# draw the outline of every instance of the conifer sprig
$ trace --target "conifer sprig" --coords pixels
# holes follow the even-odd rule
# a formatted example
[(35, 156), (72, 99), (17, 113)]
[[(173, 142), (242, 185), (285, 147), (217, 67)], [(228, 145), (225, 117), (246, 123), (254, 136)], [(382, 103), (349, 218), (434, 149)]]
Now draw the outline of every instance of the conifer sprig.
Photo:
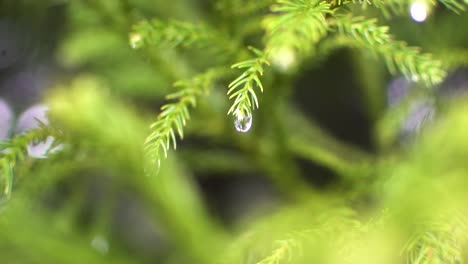
[(463, 263), (462, 258), (462, 249), (466, 240), (467, 224), (466, 217), (459, 213), (450, 216), (451, 219), (440, 219), (429, 224), (424, 225), (423, 231), (416, 234), (412, 237), (405, 246), (404, 249), (407, 259), (407, 263), (415, 264), (432, 263), (451, 263), (449, 264)]
[(184, 136), (184, 128), (190, 117), (189, 107), (195, 107), (199, 96), (206, 94), (218, 77), (219, 79), (220, 71), (216, 69), (211, 69), (203, 73), (198, 75), (188, 80), (177, 81), (174, 85), (180, 90), (166, 96), (166, 100), (173, 100), (174, 102), (165, 104), (161, 108), (161, 112), (158, 117), (157, 121), (150, 125), (152, 132), (146, 139), (145, 144), (145, 149), (150, 161), (159, 165), (162, 157), (166, 158), (171, 145), (175, 149), (177, 144), (176, 133), (182, 140)]
[(442, 81), (446, 74), (442, 68), (442, 64), (439, 60), (434, 60), (430, 54), (421, 53), (418, 48), (408, 46), (405, 42), (394, 40), (392, 35), (388, 34), (388, 27), (384, 26), (378, 26), (375, 19), (369, 19), (367, 20), (362, 17), (355, 17), (345, 16), (337, 19), (335, 23), (339, 33), (349, 36), (356, 42), (357, 46), (367, 49), (384, 58), (390, 72), (395, 73), (398, 69), (408, 80), (421, 81), (428, 85), (436, 85)]
[(300, 55), (307, 55), (317, 42), (327, 34), (328, 24), (325, 17), (331, 13), (330, 4), (324, 1), (314, 0), (313, 1), (303, 0), (292, 1), (286, 0), (279, 0), (276, 5), (272, 6), (273, 14), (268, 16), (263, 20), (262, 24), (265, 29), (266, 52), (274, 56), (281, 49), (292, 49)]
[(266, 57), (265, 53), (257, 49), (250, 47), (250, 48), (256, 56), (256, 58), (242, 61), (231, 66), (231, 68), (246, 69), (240, 76), (230, 83), (228, 92), (229, 99), (235, 98), (233, 104), (227, 113), (234, 115), (237, 119), (241, 120), (245, 117), (252, 115), (252, 109), (257, 108), (259, 106), (254, 87), (258, 87), (262, 93), (263, 91), (263, 86), (260, 78), (263, 74), (264, 70), (264, 65), (269, 65), (269, 62)]

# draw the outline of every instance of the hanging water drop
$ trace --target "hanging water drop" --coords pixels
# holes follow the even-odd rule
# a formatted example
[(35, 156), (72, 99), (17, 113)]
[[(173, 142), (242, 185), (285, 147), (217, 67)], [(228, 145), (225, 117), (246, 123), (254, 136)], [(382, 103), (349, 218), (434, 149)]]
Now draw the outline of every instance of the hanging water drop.
[(238, 132), (244, 132), (242, 133), (249, 131), (252, 125), (252, 115), (248, 115), (246, 116), (242, 116), (237, 118), (234, 122), (235, 127)]
[(103, 236), (101, 235), (97, 235), (93, 237), (90, 244), (92, 248), (93, 248), (100, 253), (104, 255), (108, 253), (109, 249), (109, 243), (107, 239)]
[(284, 47), (274, 52), (271, 59), (272, 60), (272, 64), (279, 70), (283, 72), (286, 72), (290, 70), (292, 66), (296, 65), (296, 55), (294, 49), (293, 49), (289, 47)]

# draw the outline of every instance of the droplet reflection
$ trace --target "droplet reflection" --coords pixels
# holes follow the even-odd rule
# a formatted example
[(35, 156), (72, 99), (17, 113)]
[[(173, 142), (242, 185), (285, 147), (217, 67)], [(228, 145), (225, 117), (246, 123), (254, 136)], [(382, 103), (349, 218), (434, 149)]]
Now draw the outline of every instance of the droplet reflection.
[(91, 243), (91, 247), (93, 248), (100, 253), (103, 254), (103, 255), (108, 253), (109, 249), (109, 244), (107, 240), (104, 236), (100, 235), (96, 235), (92, 240)]
[(142, 37), (141, 35), (137, 33), (134, 33), (130, 35), (130, 44), (133, 49), (137, 49), (141, 47), (142, 43)]
[(249, 116), (239, 117), (234, 121), (234, 123), (235, 127), (238, 132), (242, 132), (244, 133), (250, 130), (250, 129), (252, 125), (252, 115), (247, 115)]

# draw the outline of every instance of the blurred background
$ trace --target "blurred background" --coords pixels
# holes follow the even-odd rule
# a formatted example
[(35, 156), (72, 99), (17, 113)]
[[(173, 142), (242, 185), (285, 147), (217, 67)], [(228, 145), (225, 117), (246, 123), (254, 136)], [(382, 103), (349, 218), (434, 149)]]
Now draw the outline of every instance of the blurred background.
[[(89, 128), (89, 133), (115, 133), (115, 138), (127, 141), (108, 150), (89, 152), (89, 146), (98, 146), (105, 140), (100, 136), (74, 137), (88, 128), (69, 126), (72, 143), (64, 142), (58, 155), (44, 154), (53, 141), (28, 146), (29, 159), (16, 169), (12, 198), (2, 200), (0, 211), (3, 216), (0, 226), (0, 263), (7, 263), (117, 263), (191, 263), (203, 250), (191, 249), (193, 243), (210, 244), (209, 234), (222, 241), (250, 221), (274, 212), (279, 206), (296, 201), (304, 188), (322, 192), (346, 192), (352, 189), (348, 176), (368, 172), (361, 167), (355, 169), (352, 165), (369, 158), (411, 147), (430, 124), (439, 118), (440, 107), (463, 95), (468, 87), (468, 17), (465, 12), (458, 15), (440, 5), (427, 9), (427, 18), (418, 23), (409, 10), (389, 18), (374, 8), (356, 8), (355, 13), (378, 17), (381, 25), (388, 25), (395, 36), (441, 59), (449, 70), (446, 80), (433, 90), (402, 76), (389, 74), (383, 62), (362, 50), (343, 48), (315, 56), (294, 69), (273, 69), (275, 79), (266, 77), (266, 92), (260, 95), (261, 107), (254, 112), (252, 129), (246, 133), (237, 132), (231, 117), (225, 116), (230, 104), (226, 95), (229, 78), (218, 81), (207, 97), (198, 103), (186, 128), (186, 136), (163, 164), (158, 180), (151, 184), (132, 167), (133, 155), (126, 150), (142, 146), (138, 138), (149, 134), (148, 126), (156, 119), (167, 94), (174, 90), (173, 83), (199, 72), (213, 64), (229, 66), (237, 61), (202, 50), (190, 51), (159, 47), (133, 49), (129, 42), (129, 34), (134, 24), (144, 19), (178, 20), (196, 23), (203, 22), (233, 38), (235, 32), (252, 30), (241, 42), (244, 46), (261, 44), (261, 30), (255, 28), (260, 14), (268, 12), (267, 4), (235, 19), (238, 1), (190, 0), (117, 0), (0, 0), (0, 139), (6, 140), (38, 126), (38, 120), (47, 123), (48, 97), (59, 86), (70, 91), (68, 96), (73, 100), (88, 96), (74, 91), (73, 80), (83, 79), (96, 84), (104, 95), (119, 99), (115, 109), (125, 109), (123, 116), (115, 114), (113, 100), (88, 104), (86, 109), (69, 105), (69, 112), (63, 112), (73, 120), (88, 118), (102, 125), (110, 124), (108, 129)], [(354, 206), (371, 207), (375, 201), (366, 195), (360, 195)], [(188, 216), (187, 222), (173, 220), (173, 215)], [(127, 108), (136, 115), (127, 118)], [(74, 162), (66, 162), (72, 155)]]

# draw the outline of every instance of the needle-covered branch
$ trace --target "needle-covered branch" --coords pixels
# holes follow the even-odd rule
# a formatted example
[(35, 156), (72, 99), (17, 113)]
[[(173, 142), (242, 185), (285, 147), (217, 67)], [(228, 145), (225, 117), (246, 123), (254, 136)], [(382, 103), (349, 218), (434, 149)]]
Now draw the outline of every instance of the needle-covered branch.
[(150, 161), (159, 167), (161, 159), (166, 157), (171, 146), (175, 149), (177, 144), (176, 133), (182, 139), (184, 136), (184, 128), (190, 117), (189, 107), (195, 107), (198, 99), (204, 94), (208, 93), (216, 79), (219, 78), (220, 71), (216, 69), (211, 69), (204, 73), (196, 76), (191, 79), (179, 81), (173, 85), (180, 90), (166, 96), (167, 100), (174, 101), (166, 104), (161, 107), (161, 112), (158, 117), (157, 121), (150, 126), (152, 133), (146, 138), (145, 145), (145, 149)]
[(234, 115), (238, 120), (242, 120), (243, 118), (251, 115), (253, 109), (258, 108), (258, 99), (254, 88), (258, 87), (262, 93), (263, 91), (263, 86), (260, 78), (264, 72), (264, 66), (270, 64), (266, 57), (266, 54), (261, 51), (254, 48), (250, 48), (256, 56), (256, 58), (242, 61), (231, 66), (232, 68), (245, 69), (243, 73), (236, 79), (230, 83), (228, 92), (229, 99), (235, 98), (233, 104), (227, 113)]

